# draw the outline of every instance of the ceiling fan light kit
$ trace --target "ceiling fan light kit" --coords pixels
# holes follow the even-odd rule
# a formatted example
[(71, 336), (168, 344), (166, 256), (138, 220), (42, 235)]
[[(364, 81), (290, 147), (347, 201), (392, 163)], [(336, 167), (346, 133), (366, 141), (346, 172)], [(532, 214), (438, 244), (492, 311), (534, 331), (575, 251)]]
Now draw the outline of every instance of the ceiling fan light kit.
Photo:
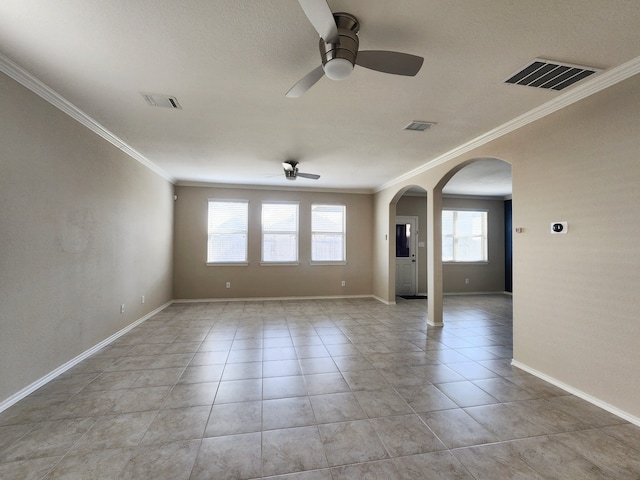
[(342, 58), (334, 58), (326, 63), (323, 67), (326, 76), (332, 80), (343, 80), (349, 77), (353, 70), (353, 64), (347, 60)]
[(319, 46), (324, 71), (327, 77), (333, 80), (342, 80), (347, 78), (353, 70), (359, 45), (359, 40), (357, 35), (359, 28), (359, 24), (356, 18), (349, 14), (345, 13), (335, 13), (333, 15), (338, 31), (338, 41), (331, 43), (326, 41), (320, 37)]

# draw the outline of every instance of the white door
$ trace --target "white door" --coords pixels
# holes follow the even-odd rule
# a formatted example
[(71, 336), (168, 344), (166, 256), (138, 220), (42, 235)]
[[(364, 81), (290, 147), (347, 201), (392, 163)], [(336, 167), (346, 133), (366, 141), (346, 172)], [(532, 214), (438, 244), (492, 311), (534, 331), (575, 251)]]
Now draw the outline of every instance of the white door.
[(416, 246), (417, 232), (417, 217), (407, 216), (397, 216), (396, 222), (396, 295), (417, 295), (417, 251)]

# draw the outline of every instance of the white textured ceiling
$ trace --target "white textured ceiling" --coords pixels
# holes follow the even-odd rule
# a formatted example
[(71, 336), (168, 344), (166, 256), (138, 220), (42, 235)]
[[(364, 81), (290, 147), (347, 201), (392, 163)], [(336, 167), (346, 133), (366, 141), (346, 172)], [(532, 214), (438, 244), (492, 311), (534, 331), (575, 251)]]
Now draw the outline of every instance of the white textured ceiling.
[[(321, 174), (321, 180), (296, 179), (295, 186), (370, 191), (507, 122), (562, 94), (557, 92), (504, 84), (504, 79), (536, 57), (602, 68), (605, 72), (640, 55), (640, 4), (635, 0), (537, 0), (533, 1), (489, 0), (460, 1), (444, 0), (329, 0), (332, 11), (349, 11), (360, 20), (360, 49), (395, 50), (425, 57), (424, 67), (415, 78), (388, 75), (357, 67), (351, 77), (341, 83), (323, 79), (298, 100), (283, 96), (294, 83), (320, 63), (316, 34), (296, 0), (1, 0), (0, 5), (0, 52), (43, 82), (180, 183), (199, 182), (277, 186), (291, 186), (282, 173), (281, 161), (299, 159), (301, 171)], [(176, 95), (183, 110), (152, 108), (144, 100), (140, 92)], [(434, 121), (438, 124), (422, 134), (401, 130), (412, 120)], [(494, 175), (490, 170), (476, 173), (486, 179)]]

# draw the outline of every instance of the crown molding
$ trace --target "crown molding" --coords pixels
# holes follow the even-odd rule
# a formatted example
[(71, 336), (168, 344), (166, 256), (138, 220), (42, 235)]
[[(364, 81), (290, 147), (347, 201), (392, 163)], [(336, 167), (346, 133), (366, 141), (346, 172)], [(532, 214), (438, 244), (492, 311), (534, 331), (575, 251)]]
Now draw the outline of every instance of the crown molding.
[(4, 55), (0, 53), (0, 71), (34, 93), (110, 143), (152, 171), (171, 183), (176, 183), (174, 178), (100, 124), (61, 95)]
[(349, 189), (329, 188), (307, 187), (293, 187), (273, 185), (260, 185), (238, 184), (213, 183), (193, 181), (184, 181), (180, 180), (174, 184), (178, 186), (212, 188), (238, 189), (259, 190), (282, 191), (298, 191), (308, 193), (325, 193), (348, 194), (359, 194), (370, 195), (374, 193), (372, 189)]
[(555, 112), (622, 81), (640, 72), (640, 56), (625, 63), (597, 75), (593, 79), (573, 88), (569, 91), (490, 131), (439, 156), (417, 168), (410, 171), (373, 189), (377, 193), (414, 177), (459, 156)]
[(152, 171), (171, 183), (186, 186), (203, 186), (223, 188), (239, 188), (285, 190), (294, 190), (367, 194), (376, 193), (401, 183), (459, 156), (557, 111), (622, 81), (640, 72), (640, 56), (600, 74), (593, 79), (571, 90), (488, 132), (447, 152), (408, 172), (373, 189), (347, 191), (338, 189), (329, 189), (270, 187), (239, 185), (211, 184), (200, 182), (176, 182), (175, 178), (159, 167), (62, 96), (4, 55), (0, 53), (0, 71), (19, 83), (80, 123)]

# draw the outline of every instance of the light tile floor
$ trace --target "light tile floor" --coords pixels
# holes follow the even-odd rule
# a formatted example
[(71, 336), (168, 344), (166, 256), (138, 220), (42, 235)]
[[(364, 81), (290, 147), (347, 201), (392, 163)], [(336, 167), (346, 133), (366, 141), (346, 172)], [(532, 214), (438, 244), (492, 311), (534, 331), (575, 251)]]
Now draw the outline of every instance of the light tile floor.
[(206, 303), (172, 305), (0, 415), (0, 479), (243, 479), (272, 478), (305, 480), (378, 479), (640, 479), (640, 428), (509, 365), (512, 354), (512, 310), (510, 296), (445, 297), (445, 328), (426, 326), (426, 301), (398, 299), (396, 306), (386, 306), (372, 299)]

